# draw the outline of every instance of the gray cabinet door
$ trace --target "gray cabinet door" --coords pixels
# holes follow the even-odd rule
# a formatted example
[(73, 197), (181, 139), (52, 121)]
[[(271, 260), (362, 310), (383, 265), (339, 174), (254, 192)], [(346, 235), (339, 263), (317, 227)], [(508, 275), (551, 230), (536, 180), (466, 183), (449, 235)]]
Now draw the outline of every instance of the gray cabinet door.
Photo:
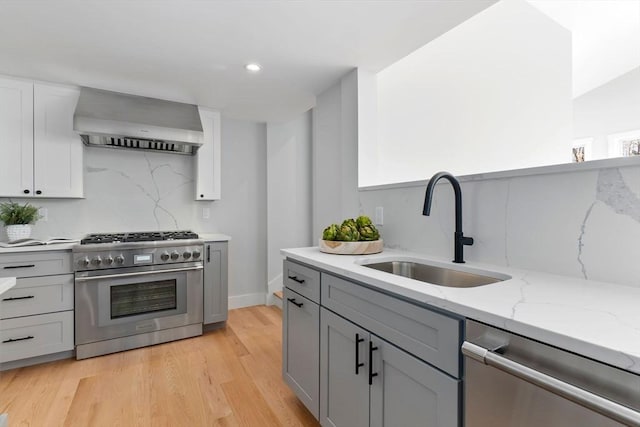
[(204, 282), (203, 297), (204, 301), (203, 314), (203, 324), (209, 324), (224, 321), (226, 321), (228, 316), (228, 254), (226, 242), (205, 242), (204, 249)]
[[(320, 375), (321, 381), (320, 388), (321, 392), (320, 401), (320, 422), (325, 427), (369, 427), (368, 341), (369, 333), (365, 330), (321, 307), (321, 325), (320, 336), (321, 340)], [(363, 365), (358, 367), (358, 374), (356, 374), (356, 363)], [(356, 343), (356, 335), (361, 341)]]
[(308, 409), (317, 419), (319, 414), (319, 328), (320, 320), (319, 305), (287, 288), (284, 288), (283, 313), (283, 376), (285, 380)]
[(449, 376), (381, 339), (372, 335), (373, 345), (378, 348), (372, 354), (373, 370), (378, 375), (373, 378), (371, 389), (371, 427), (458, 427), (460, 422), (459, 407), (461, 388), (460, 381)]

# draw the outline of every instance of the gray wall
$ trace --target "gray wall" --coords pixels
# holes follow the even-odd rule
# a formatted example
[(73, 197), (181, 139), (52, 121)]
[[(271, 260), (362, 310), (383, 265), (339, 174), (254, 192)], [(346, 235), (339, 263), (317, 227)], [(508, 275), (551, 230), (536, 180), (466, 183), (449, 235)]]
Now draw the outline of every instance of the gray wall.
[[(198, 232), (220, 232), (231, 236), (230, 248), (229, 291), (231, 305), (263, 302), (266, 289), (266, 134), (265, 125), (251, 122), (223, 119), (222, 127), (222, 200), (214, 202), (194, 201), (193, 157), (187, 156), (94, 148), (85, 148), (85, 200), (62, 200), (48, 199), (30, 200), (34, 205), (48, 209), (48, 222), (38, 222), (34, 229), (34, 237), (79, 237), (91, 232), (191, 229)], [(210, 219), (202, 219), (202, 208), (210, 208)]]
[[(640, 286), (640, 268), (638, 245), (640, 238), (640, 165), (616, 168), (505, 178), (462, 183), (463, 196), (464, 234), (475, 238), (475, 245), (465, 248), (466, 260), (554, 273), (580, 278)], [(447, 182), (437, 186), (431, 217), (421, 215), (426, 185), (359, 192), (362, 212), (372, 215), (376, 206), (384, 207), (383, 237), (387, 246), (451, 259), (453, 254), (454, 207), (453, 192)]]
[(282, 273), (282, 257), (279, 249), (312, 245), (311, 224), (311, 111), (308, 111), (296, 119), (285, 123), (268, 123), (267, 128), (267, 186), (268, 274), (268, 302), (277, 302), (272, 297), (272, 293), (283, 288)]

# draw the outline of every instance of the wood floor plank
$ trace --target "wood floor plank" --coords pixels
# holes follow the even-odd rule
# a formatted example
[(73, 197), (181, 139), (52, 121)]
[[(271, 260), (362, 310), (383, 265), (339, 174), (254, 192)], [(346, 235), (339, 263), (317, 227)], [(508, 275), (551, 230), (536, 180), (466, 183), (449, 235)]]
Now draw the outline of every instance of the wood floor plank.
[(118, 426), (134, 427), (183, 426), (265, 427), (272, 426), (319, 426), (317, 422), (281, 379), (281, 315), (279, 310), (263, 306), (230, 310), (227, 326), (198, 337), (79, 361), (69, 359), (0, 373), (0, 412), (9, 412), (9, 426), (85, 427)]

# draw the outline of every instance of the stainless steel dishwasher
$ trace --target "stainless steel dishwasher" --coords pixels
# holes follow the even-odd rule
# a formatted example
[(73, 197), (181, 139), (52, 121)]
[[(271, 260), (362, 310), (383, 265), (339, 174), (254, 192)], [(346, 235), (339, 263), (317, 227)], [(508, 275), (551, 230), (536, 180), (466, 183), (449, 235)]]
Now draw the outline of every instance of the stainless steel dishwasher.
[(640, 426), (640, 376), (512, 333), (467, 319), (466, 326), (466, 339), (462, 346), (462, 352), (465, 357), (465, 416), (465, 427), (585, 427)]

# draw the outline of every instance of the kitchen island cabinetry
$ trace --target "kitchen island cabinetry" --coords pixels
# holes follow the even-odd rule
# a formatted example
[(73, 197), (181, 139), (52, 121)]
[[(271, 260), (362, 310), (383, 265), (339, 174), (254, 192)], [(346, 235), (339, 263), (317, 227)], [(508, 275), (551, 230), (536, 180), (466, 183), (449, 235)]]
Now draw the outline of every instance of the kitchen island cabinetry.
[[(283, 376), (307, 408), (316, 416), (317, 401), (314, 396), (319, 395), (319, 420), (323, 426), (345, 427), (372, 426), (458, 426), (461, 420), (460, 407), (462, 388), (460, 347), (462, 336), (462, 318), (440, 311), (435, 311), (424, 305), (417, 305), (332, 274), (326, 273), (288, 259), (284, 262), (285, 297), (283, 307)], [(314, 383), (316, 368), (319, 359), (319, 383)], [(319, 322), (314, 313), (319, 311)]]
[(203, 319), (205, 325), (226, 321), (228, 317), (228, 243), (225, 241), (205, 241), (204, 248), (204, 260)]
[(2, 370), (71, 356), (74, 348), (74, 278), (71, 265), (71, 254), (67, 251), (40, 251), (11, 254), (3, 254), (0, 260), (0, 276), (12, 275), (16, 277), (16, 285), (0, 297), (0, 361)]
[(6, 171), (6, 178), (0, 181), (0, 197), (36, 197), (79, 198), (83, 197), (83, 143), (73, 128), (73, 115), (79, 95), (79, 88), (40, 83), (24, 80), (0, 77), (0, 109), (4, 112), (0, 116), (0, 152), (4, 153), (0, 160), (0, 170)]

